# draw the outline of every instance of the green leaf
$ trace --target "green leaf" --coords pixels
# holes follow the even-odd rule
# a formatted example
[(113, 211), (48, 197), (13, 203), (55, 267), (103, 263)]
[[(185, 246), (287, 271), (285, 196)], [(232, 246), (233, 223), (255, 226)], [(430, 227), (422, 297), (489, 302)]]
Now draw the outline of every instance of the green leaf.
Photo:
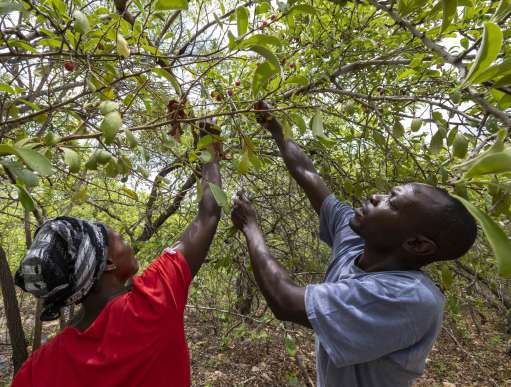
[(246, 33), (248, 28), (248, 24), (249, 12), (247, 8), (245, 7), (238, 7), (236, 10), (237, 27), (237, 31), (238, 37), (240, 37)]
[(113, 140), (118, 130), (122, 124), (122, 117), (118, 111), (112, 111), (105, 116), (101, 124), (100, 128), (103, 134), (106, 144), (110, 144)]
[(15, 154), (16, 152), (15, 148), (11, 145), (7, 144), (0, 144), (0, 155), (11, 154)]
[(441, 267), (441, 283), (443, 288), (446, 289), (450, 289), (454, 280), (454, 277), (452, 273), (447, 264), (443, 263)]
[(492, 19), (493, 20), (497, 22), (506, 17), (511, 11), (511, 0), (501, 0), (497, 9)]
[(68, 148), (62, 148), (64, 162), (69, 166), (69, 170), (71, 173), (75, 173), (79, 172), (81, 162), (79, 154), (73, 150)]
[(254, 45), (249, 47), (249, 49), (257, 53), (262, 56), (274, 66), (276, 70), (274, 71), (280, 73), (281, 69), (279, 61), (275, 54), (269, 49), (264, 46)]
[(31, 196), (25, 188), (20, 186), (17, 186), (19, 199), (22, 205), (25, 209), (27, 211), (33, 211), (35, 208), (35, 204), (32, 197)]
[(34, 187), (38, 185), (39, 181), (39, 177), (31, 171), (27, 169), (20, 163), (16, 161), (9, 161), (5, 160), (5, 161), (0, 160), (0, 164), (7, 168), (16, 178), (16, 179), (20, 181), (27, 187)]
[(290, 117), (293, 122), (298, 128), (303, 135), (306, 131), (306, 124), (303, 118), (299, 115), (295, 113), (291, 113), (290, 116)]
[(126, 187), (122, 187), (121, 190), (122, 191), (128, 195), (131, 198), (135, 200), (138, 200), (138, 194), (134, 191)]
[(256, 70), (255, 70), (253, 79), (252, 84), (252, 93), (255, 98), (262, 87), (263, 88), (269, 81), (272, 76), (276, 73), (276, 69), (273, 64), (268, 61), (265, 61), (257, 66)]
[(287, 333), (285, 339), (287, 354), (291, 357), (295, 357), (297, 353), (297, 348), (296, 343), (292, 336), (288, 334)]
[(226, 194), (222, 189), (221, 187), (211, 182), (208, 182), (208, 184), (214, 197), (216, 201), (219, 206), (224, 208), (228, 206), (228, 199)]
[(125, 58), (128, 58), (130, 54), (130, 49), (128, 43), (124, 37), (119, 33), (117, 35), (117, 53)]
[(325, 137), (323, 125), (323, 120), (321, 112), (318, 108), (311, 120), (311, 128), (313, 133), (315, 137), (321, 138)]
[(442, 148), (443, 146), (443, 140), (445, 136), (445, 131), (440, 128), (439, 128), (435, 134), (432, 137), (430, 144), (430, 152), (433, 154), (438, 154)]
[(188, 8), (188, 1), (186, 0), (157, 0), (155, 7), (156, 10), (187, 10)]
[(468, 141), (466, 137), (462, 134), (461, 133), (457, 133), (454, 140), (453, 147), (453, 154), (454, 156), (459, 158), (463, 158), (466, 156), (468, 149)]
[(457, 4), (457, 0), (441, 0), (442, 2), (443, 15), (442, 22), (441, 32), (445, 31), (447, 28), (451, 23), (456, 13)]
[(503, 42), (503, 35), (502, 31), (498, 25), (491, 22), (484, 23), (484, 30), (481, 45), (474, 62), (471, 66), (466, 78), (462, 81), (461, 87), (469, 86), (477, 76), (491, 65), (497, 57), (501, 49)]
[(10, 85), (4, 84), (0, 84), (0, 91), (10, 94), (15, 94), (16, 92)]
[(489, 152), (476, 160), (475, 162), (471, 164), (464, 177), (469, 178), (475, 177), (483, 175), (503, 173), (507, 172), (511, 172), (511, 147), (499, 152)]
[(307, 86), (309, 83), (308, 79), (304, 76), (300, 75), (293, 75), (286, 79), (286, 84), (297, 84), (303, 86)]
[[(511, 85), (511, 74), (509, 74), (505, 76), (496, 81), (493, 85), (495, 88), (507, 86)], [(507, 94), (502, 98), (509, 97), (509, 95)]]
[(23, 9), (23, 5), (17, 2), (11, 1), (0, 1), (0, 15), (8, 14), (8, 13), (16, 11), (22, 11)]
[(42, 176), (48, 176), (53, 174), (52, 166), (49, 160), (45, 156), (38, 152), (34, 150), (25, 148), (17, 148), (16, 151), (17, 155), (24, 161), (26, 165), (34, 171), (38, 172)]
[(411, 125), (411, 131), (413, 132), (417, 132), (422, 126), (422, 120), (417, 118), (413, 119), (412, 118)]
[(511, 73), (511, 58), (509, 58), (500, 63), (489, 67), (483, 71), (476, 77), (473, 79), (472, 83), (478, 84), (492, 79), (496, 77), (500, 77)]
[(242, 49), (255, 45), (271, 46), (280, 47), (282, 46), (282, 41), (276, 36), (260, 34), (256, 34), (249, 37), (249, 38), (245, 39), (239, 44), (239, 48)]
[(152, 71), (156, 74), (168, 80), (174, 88), (177, 94), (181, 96), (181, 87), (179, 83), (172, 73), (162, 68), (153, 68)]
[(461, 202), (480, 224), (489, 243), (496, 257), (499, 275), (505, 278), (509, 278), (511, 275), (511, 242), (499, 225), (485, 213), (463, 198), (459, 196), (453, 195), (456, 198)]
[(289, 9), (288, 14), (290, 16), (295, 16), (301, 14), (305, 14), (316, 15), (317, 11), (315, 7), (305, 4), (301, 4), (293, 6)]
[(86, 15), (80, 11), (76, 10), (73, 14), (74, 20), (74, 27), (77, 32), (83, 34), (87, 33), (90, 29), (89, 23), (88, 19)]

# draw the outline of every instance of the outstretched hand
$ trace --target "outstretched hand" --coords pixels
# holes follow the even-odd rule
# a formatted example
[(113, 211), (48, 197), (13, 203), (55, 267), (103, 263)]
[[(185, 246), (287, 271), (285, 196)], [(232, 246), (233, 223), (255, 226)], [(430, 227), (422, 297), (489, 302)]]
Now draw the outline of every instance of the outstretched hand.
[(244, 193), (241, 191), (237, 193), (237, 197), (234, 199), (233, 206), (231, 214), (231, 218), (234, 225), (238, 230), (244, 231), (251, 226), (257, 225), (257, 218), (256, 213), (250, 202)]
[(264, 101), (259, 101), (254, 104), (254, 108), (256, 111), (256, 118), (257, 122), (267, 129), (272, 132), (282, 130), (281, 126), (277, 119), (268, 111), (271, 107)]
[(221, 133), (221, 129), (211, 121), (204, 120), (198, 123), (199, 131), (199, 137), (201, 138), (210, 135), (214, 138), (213, 142), (206, 147), (212, 153), (217, 155), (219, 159), (222, 159), (224, 155), (223, 153), (223, 149), (221, 141), (219, 141), (219, 137)]

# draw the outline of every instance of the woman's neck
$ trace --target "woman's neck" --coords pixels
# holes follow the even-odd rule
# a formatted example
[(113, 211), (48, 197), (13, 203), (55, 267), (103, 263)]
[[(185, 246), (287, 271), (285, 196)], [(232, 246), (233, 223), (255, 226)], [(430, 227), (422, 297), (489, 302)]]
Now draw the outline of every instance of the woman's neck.
[(123, 284), (116, 281), (101, 281), (101, 278), (97, 285), (95, 285), (95, 289), (91, 291), (83, 301), (81, 310), (77, 318), (69, 324), (81, 331), (85, 330), (93, 323), (104, 308), (110, 301), (120, 295), (129, 291), (129, 289)]

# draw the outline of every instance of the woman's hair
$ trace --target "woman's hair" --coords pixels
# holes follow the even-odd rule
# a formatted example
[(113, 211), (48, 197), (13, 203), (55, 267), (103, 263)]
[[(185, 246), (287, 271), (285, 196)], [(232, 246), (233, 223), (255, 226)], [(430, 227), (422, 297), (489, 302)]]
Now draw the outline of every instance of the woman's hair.
[(16, 284), (24, 290), (44, 300), (42, 313), (40, 317), (43, 321), (53, 320), (60, 316), (60, 309), (64, 306), (79, 302), (87, 295), (95, 281), (102, 273), (106, 265), (108, 238), (106, 226), (100, 223), (92, 223), (81, 219), (70, 217), (58, 217), (47, 221), (35, 231), (34, 240), (16, 273), (15, 278)]

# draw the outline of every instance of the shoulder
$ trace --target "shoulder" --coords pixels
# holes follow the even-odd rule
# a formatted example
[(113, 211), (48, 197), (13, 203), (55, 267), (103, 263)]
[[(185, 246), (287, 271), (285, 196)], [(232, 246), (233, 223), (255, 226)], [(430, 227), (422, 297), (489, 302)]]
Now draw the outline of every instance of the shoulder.
[(382, 297), (397, 303), (406, 308), (411, 316), (419, 318), (425, 315), (431, 316), (440, 314), (443, 310), (445, 299), (441, 291), (435, 284), (428, 275), (420, 271), (395, 271), (391, 272), (386, 272), (370, 273), (361, 280), (365, 283), (372, 283)]

